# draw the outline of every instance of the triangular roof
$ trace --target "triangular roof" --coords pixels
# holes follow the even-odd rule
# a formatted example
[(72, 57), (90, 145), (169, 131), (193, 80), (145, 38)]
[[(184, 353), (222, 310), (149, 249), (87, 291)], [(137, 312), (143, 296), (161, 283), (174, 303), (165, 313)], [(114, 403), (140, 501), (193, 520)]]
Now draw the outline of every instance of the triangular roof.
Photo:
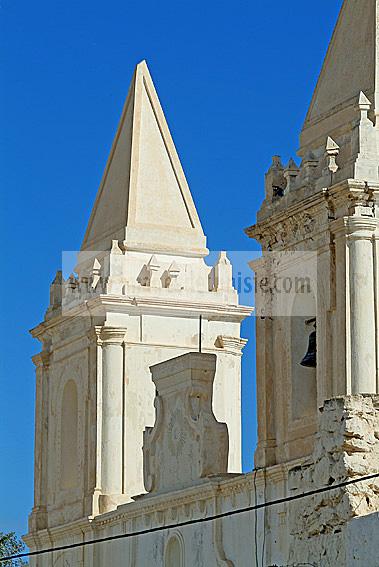
[(375, 108), (379, 110), (379, 95), (378, 88), (379, 80), (378, 65), (379, 43), (379, 0), (344, 0), (339, 16), (312, 99), (305, 121), (301, 137), (301, 147), (300, 154), (303, 155), (308, 147), (324, 139), (335, 131), (350, 127), (352, 121), (356, 119), (355, 109), (361, 90), (375, 104)]
[(154, 252), (180, 253), (201, 256), (206, 254), (205, 239), (196, 209), (158, 97), (145, 61), (137, 65), (123, 110), (121, 118), (97, 195), (82, 245), (82, 250), (110, 250), (112, 238), (123, 242), (127, 249)]

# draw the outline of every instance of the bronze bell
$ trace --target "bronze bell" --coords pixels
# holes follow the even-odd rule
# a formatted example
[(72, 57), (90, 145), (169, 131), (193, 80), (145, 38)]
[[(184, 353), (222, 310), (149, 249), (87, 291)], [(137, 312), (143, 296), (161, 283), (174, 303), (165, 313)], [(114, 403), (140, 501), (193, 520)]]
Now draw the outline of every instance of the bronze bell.
[(300, 363), (302, 366), (310, 368), (316, 368), (317, 364), (317, 340), (316, 329), (310, 334), (309, 339), (308, 350), (303, 358)]

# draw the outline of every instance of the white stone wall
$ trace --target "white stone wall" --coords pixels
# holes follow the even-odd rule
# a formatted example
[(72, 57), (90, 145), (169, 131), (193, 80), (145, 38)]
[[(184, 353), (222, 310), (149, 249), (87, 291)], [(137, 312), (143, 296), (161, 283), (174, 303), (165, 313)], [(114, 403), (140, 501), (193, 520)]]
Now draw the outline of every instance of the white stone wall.
[[(76, 566), (89, 567), (143, 567), (150, 565), (165, 567), (165, 549), (172, 536), (177, 535), (183, 555), (185, 567), (220, 567), (283, 566), (307, 563), (324, 567), (340, 565), (344, 567), (376, 567), (379, 554), (379, 543), (375, 535), (379, 528), (378, 503), (379, 486), (377, 479), (317, 495), (217, 520), (163, 530), (156, 533), (96, 545), (32, 559), (31, 567), (51, 567), (52, 563), (58, 567)], [(31, 548), (56, 546), (161, 526), (175, 525), (189, 520), (209, 518), (217, 514), (296, 495), (318, 488), (325, 487), (379, 471), (378, 447), (379, 443), (379, 400), (377, 396), (368, 395), (339, 398), (328, 401), (320, 413), (316, 448), (310, 457), (243, 475), (216, 476), (202, 483), (174, 492), (144, 496), (136, 501), (119, 506), (115, 511), (32, 534), (26, 539)]]
[[(241, 472), (241, 353), (246, 341), (240, 338), (240, 323), (252, 310), (239, 305), (236, 293), (232, 287), (230, 262), (223, 255), (212, 271), (217, 275), (216, 281), (208, 282), (211, 270), (201, 258), (175, 257), (177, 269), (184, 275), (179, 287), (165, 288), (163, 275), (175, 260), (158, 254), (154, 261), (156, 279), (140, 284), (137, 277), (149, 263), (147, 254), (122, 252), (114, 241), (112, 251), (94, 262), (88, 274), (54, 282), (51, 294), (51, 303), (44, 322), (32, 332), (43, 344), (43, 356), (35, 358), (39, 377), (37, 385), (35, 473), (36, 479), (35, 504), (30, 524), (31, 530), (62, 525), (74, 519), (105, 512), (143, 492), (142, 438), (145, 427), (154, 424), (154, 388), (148, 367), (199, 348), (199, 319), (202, 315), (201, 345), (203, 352), (216, 353), (218, 358), (214, 389), (213, 409), (217, 419), (227, 423), (231, 444), (228, 465), (228, 472)], [(61, 450), (62, 398), (65, 386), (70, 379), (75, 383), (78, 403), (77, 416), (77, 455), (75, 487), (62, 490), (61, 485)], [(119, 271), (117, 282), (114, 270)], [(114, 266), (114, 256), (119, 266)]]

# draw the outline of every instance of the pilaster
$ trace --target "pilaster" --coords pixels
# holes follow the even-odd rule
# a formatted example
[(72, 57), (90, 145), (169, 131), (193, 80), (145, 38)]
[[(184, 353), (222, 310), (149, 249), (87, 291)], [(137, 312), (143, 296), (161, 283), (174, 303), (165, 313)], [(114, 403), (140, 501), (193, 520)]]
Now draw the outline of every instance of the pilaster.
[(378, 344), (376, 340), (375, 302), (374, 245), (374, 235), (379, 226), (379, 219), (358, 217), (348, 218), (348, 239), (350, 266), (350, 313), (351, 359), (351, 394), (377, 393), (376, 381), (376, 365)]
[(100, 510), (104, 512), (113, 508), (124, 499), (123, 473), (124, 459), (123, 444), (124, 412), (123, 408), (124, 392), (124, 352), (123, 345), (125, 338), (126, 330), (114, 327), (103, 327), (100, 334), (100, 338), (102, 350), (102, 406), (101, 459), (101, 489), (102, 493), (99, 499)]
[(32, 358), (36, 368), (36, 394), (35, 417), (35, 445), (34, 449), (35, 453), (34, 476), (34, 506), (29, 518), (29, 529), (33, 531), (45, 528), (47, 524), (47, 476), (48, 472), (47, 461), (48, 431), (49, 378), (49, 373), (50, 355), (48, 351), (43, 351)]
[(89, 429), (88, 436), (90, 440), (90, 446), (88, 468), (88, 507), (89, 515), (94, 516), (99, 515), (99, 498), (101, 493), (102, 435), (102, 341), (100, 337), (102, 329), (101, 325), (96, 325), (89, 330), (87, 335), (89, 354), (88, 358), (89, 362), (89, 372), (92, 379), (89, 380), (89, 393), (90, 399), (89, 422)]
[(349, 329), (350, 329), (350, 307), (348, 302), (350, 290), (349, 267), (349, 250), (347, 246), (346, 233), (346, 218), (341, 218), (331, 223), (331, 234), (334, 239), (335, 253), (335, 310), (333, 322), (333, 359), (332, 370), (333, 374), (332, 391), (332, 396), (343, 395), (351, 393), (351, 345)]
[(376, 323), (377, 300), (376, 293), (377, 270), (375, 241), (379, 223), (379, 219), (371, 217), (361, 217), (356, 216), (341, 218), (331, 224), (331, 229), (335, 237), (336, 255), (336, 286), (335, 363), (334, 367), (335, 381), (335, 395), (367, 393), (377, 393), (377, 351), (378, 347)]

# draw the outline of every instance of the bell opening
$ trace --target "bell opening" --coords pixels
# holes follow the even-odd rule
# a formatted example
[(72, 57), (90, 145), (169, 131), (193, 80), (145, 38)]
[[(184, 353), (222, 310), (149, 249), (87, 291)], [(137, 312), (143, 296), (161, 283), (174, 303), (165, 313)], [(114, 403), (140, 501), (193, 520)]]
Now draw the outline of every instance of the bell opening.
[(309, 339), (308, 350), (303, 358), (300, 363), (301, 366), (309, 368), (316, 368), (317, 364), (317, 346), (316, 342), (317, 338), (316, 333), (316, 329), (310, 334)]

